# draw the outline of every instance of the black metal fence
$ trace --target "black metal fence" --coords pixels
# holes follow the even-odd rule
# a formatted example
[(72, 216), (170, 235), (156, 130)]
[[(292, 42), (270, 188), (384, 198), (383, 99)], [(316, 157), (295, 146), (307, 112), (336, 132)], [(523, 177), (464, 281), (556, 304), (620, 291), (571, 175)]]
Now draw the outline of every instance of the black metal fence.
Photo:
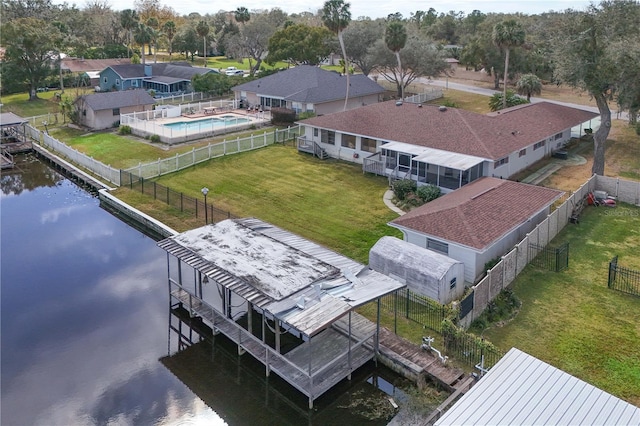
[(445, 306), (437, 302), (413, 292), (407, 288), (405, 288), (381, 298), (381, 307), (389, 312), (393, 312), (397, 315), (413, 321), (437, 332), (441, 332), (441, 326), (446, 314), (446, 310)]
[(555, 272), (559, 272), (568, 268), (569, 258), (569, 244), (568, 242), (558, 247), (543, 246), (532, 243), (529, 244), (529, 262), (536, 266)]
[(504, 353), (491, 344), (476, 336), (462, 332), (450, 332), (443, 329), (444, 345), (444, 351), (446, 355), (457, 360), (465, 363), (472, 367), (481, 364), (484, 369), (492, 368), (502, 357)]
[(624, 267), (618, 265), (618, 255), (612, 258), (609, 264), (608, 285), (609, 288), (637, 296), (640, 296), (640, 271)]
[(469, 294), (461, 301), (460, 306), (459, 318), (461, 319), (463, 318), (474, 309), (474, 291), (470, 291), (472, 292)]
[(211, 202), (204, 203), (204, 199), (200, 200), (176, 191), (150, 180), (145, 179), (126, 171), (121, 170), (121, 186), (134, 190), (164, 202), (182, 212), (191, 213), (197, 218), (201, 218), (208, 223), (215, 223), (225, 219), (236, 217), (227, 211), (216, 208)]

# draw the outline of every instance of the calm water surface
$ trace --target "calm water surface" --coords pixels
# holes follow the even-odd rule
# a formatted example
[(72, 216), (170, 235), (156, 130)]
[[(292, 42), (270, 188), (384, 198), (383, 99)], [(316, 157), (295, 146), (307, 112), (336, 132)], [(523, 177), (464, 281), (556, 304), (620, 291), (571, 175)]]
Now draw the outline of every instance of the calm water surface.
[(233, 346), (216, 342), (215, 350), (205, 341), (177, 354), (177, 336), (169, 328), (170, 318), (166, 273), (166, 255), (155, 242), (102, 209), (97, 199), (34, 158), (26, 156), (14, 171), (2, 173), (1, 216), (1, 419), (1, 425), (143, 425), (368, 424), (385, 424), (394, 411), (389, 411), (388, 394), (402, 400), (403, 394), (395, 385), (403, 382), (389, 372), (371, 367), (363, 370), (350, 382), (320, 399), (313, 411), (306, 410), (307, 400), (272, 375), (268, 380), (264, 377), (264, 368), (248, 356), (238, 358)]

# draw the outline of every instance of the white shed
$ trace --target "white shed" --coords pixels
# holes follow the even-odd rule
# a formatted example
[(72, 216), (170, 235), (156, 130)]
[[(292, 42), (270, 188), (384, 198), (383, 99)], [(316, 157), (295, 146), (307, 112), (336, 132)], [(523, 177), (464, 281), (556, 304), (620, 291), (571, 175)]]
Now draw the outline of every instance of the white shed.
[(464, 280), (464, 264), (449, 257), (404, 241), (394, 237), (387, 236), (380, 239), (370, 250), (369, 260), (370, 266), (373, 270), (382, 273), (406, 284), (408, 288), (414, 292), (430, 298), (444, 304), (460, 298), (463, 294), (465, 289)]

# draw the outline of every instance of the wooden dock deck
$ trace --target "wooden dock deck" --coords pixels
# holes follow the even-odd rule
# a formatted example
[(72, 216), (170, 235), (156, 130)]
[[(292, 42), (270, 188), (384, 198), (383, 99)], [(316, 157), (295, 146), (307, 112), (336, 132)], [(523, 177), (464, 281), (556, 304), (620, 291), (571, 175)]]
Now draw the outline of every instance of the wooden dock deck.
[(381, 328), (379, 338), (379, 347), (380, 355), (378, 359), (387, 366), (398, 372), (402, 371), (415, 378), (420, 386), (428, 378), (439, 384), (449, 391), (453, 392), (460, 386), (465, 374), (463, 370), (442, 363), (438, 357), (430, 351), (424, 350), (418, 345), (396, 335), (385, 328)]

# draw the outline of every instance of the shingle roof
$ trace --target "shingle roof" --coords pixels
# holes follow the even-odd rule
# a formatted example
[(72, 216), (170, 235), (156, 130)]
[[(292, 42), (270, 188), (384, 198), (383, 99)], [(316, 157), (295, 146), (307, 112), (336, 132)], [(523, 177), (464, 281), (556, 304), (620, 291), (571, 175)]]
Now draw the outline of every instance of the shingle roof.
[(126, 58), (106, 59), (91, 59), (69, 58), (64, 58), (62, 61), (62, 68), (67, 69), (72, 72), (100, 71), (110, 66), (125, 64), (130, 64), (130, 59)]
[(411, 103), (404, 103), (398, 106), (394, 100), (374, 104), (351, 110), (311, 118), (301, 121), (302, 124), (363, 136), (385, 141), (394, 141), (481, 157), (496, 160), (572, 127), (596, 117), (595, 113), (546, 102), (535, 103), (509, 109), (496, 114), (485, 115), (454, 108), (447, 108), (443, 111), (436, 105), (425, 105), (421, 107)]
[(489, 245), (551, 204), (562, 195), (562, 191), (506, 180), (489, 177), (484, 177), (413, 210), (406, 214), (392, 221), (390, 225), (413, 230), (431, 236), (481, 250)]
[[(152, 71), (151, 77), (171, 77), (182, 80), (190, 80), (193, 75), (200, 75), (216, 71), (208, 68), (192, 67), (188, 62), (174, 62), (172, 63), (155, 63), (146, 65), (151, 65)], [(145, 65), (139, 64), (122, 64), (109, 66), (115, 72), (123, 79), (145, 78)]]
[[(346, 90), (346, 77), (332, 71), (327, 71), (315, 66), (303, 65), (286, 70), (246, 83), (234, 87), (233, 91), (246, 91), (303, 103), (322, 103), (340, 99), (344, 99)], [(384, 93), (384, 88), (362, 74), (350, 75), (350, 83), (349, 98)]]
[(83, 96), (84, 101), (89, 107), (95, 111), (117, 108), (121, 108), (139, 105), (151, 105), (155, 103), (154, 99), (144, 90), (127, 90), (121, 91), (91, 94)]

